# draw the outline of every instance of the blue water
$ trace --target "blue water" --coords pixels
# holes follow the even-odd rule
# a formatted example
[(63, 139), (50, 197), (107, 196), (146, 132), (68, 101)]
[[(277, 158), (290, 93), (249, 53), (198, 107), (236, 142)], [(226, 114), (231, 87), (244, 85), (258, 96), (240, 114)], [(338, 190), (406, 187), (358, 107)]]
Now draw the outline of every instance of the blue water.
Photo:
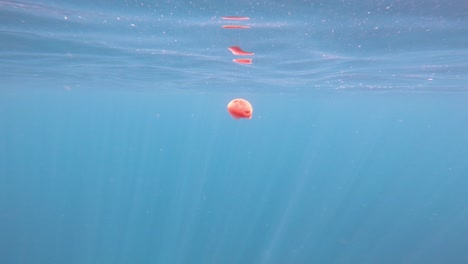
[[(468, 5), (462, 0), (434, 1), (196, 1), (0, 1), (0, 264), (43, 263), (49, 264), (244, 263), (383, 263), (468, 263), (466, 240), (468, 231)], [(249, 99), (254, 108), (252, 119), (233, 120), (226, 111), (227, 102), (238, 97)], [(235, 64), (227, 47), (236, 45), (254, 53), (252, 65)], [(248, 21), (223, 21), (221, 16), (249, 16)], [(250, 25), (250, 29), (222, 29), (225, 24)]]

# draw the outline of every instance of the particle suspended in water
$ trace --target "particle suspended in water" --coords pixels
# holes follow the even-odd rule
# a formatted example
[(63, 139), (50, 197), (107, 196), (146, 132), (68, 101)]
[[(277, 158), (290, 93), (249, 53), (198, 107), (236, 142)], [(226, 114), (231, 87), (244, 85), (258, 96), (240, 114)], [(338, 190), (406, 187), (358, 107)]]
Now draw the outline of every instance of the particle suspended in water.
[(239, 16), (222, 16), (224, 17), (220, 17), (224, 20), (247, 20), (251, 19), (249, 17)]
[(244, 25), (224, 25), (221, 27), (228, 29), (245, 29), (250, 28), (250, 26)]
[(228, 48), (234, 55), (254, 55), (254, 53), (252, 52), (248, 52), (244, 51), (238, 46), (232, 46)]
[(229, 102), (227, 109), (229, 113), (234, 119), (238, 119), (242, 118), (251, 119), (252, 117), (253, 109), (251, 104), (247, 100), (239, 98), (238, 98)]
[(241, 64), (252, 64), (252, 59), (248, 58), (243, 58), (241, 59), (233, 59), (234, 62)]

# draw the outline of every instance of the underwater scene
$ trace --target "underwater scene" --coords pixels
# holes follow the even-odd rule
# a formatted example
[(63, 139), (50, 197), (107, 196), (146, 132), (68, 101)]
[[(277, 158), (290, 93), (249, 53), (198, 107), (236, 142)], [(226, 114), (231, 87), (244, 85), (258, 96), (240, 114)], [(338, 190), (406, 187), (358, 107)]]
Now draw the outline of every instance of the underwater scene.
[(287, 264), (443, 264), (468, 264), (468, 22), (467, 0), (304, 0), (300, 1), (112, 0), (0, 0), (0, 264)]

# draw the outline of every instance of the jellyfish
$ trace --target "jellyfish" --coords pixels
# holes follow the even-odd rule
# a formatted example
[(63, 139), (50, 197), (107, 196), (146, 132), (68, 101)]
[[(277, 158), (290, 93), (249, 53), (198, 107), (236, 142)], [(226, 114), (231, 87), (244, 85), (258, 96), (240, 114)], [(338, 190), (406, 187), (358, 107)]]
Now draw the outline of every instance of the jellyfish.
[(238, 46), (232, 46), (228, 48), (232, 53), (232, 54), (237, 55), (254, 55), (254, 53), (252, 52), (248, 52), (243, 50)]
[(253, 109), (251, 104), (247, 100), (239, 98), (233, 100), (228, 104), (227, 109), (230, 115), (235, 119), (245, 118), (250, 119), (252, 118)]
[(233, 59), (233, 61), (239, 64), (252, 64), (252, 59), (250, 58), (242, 58), (240, 59)]

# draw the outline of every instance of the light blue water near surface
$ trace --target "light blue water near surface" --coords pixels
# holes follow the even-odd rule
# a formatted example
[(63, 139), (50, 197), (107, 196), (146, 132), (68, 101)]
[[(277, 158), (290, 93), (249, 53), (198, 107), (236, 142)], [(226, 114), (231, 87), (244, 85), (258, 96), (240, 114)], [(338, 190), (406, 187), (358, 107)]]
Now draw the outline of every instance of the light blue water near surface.
[[(78, 263), (448, 263), (468, 263), (466, 240), (468, 233), (468, 74), (468, 5), (462, 1), (303, 1), (299, 2), (189, 1), (0, 1), (0, 263)], [(252, 120), (234, 120), (227, 114), (226, 104), (235, 97), (247, 98), (255, 107)], [(237, 65), (227, 47), (237, 45), (254, 53), (252, 65)], [(249, 16), (251, 20), (231, 23), (252, 25), (246, 30), (222, 30), (224, 15)]]

